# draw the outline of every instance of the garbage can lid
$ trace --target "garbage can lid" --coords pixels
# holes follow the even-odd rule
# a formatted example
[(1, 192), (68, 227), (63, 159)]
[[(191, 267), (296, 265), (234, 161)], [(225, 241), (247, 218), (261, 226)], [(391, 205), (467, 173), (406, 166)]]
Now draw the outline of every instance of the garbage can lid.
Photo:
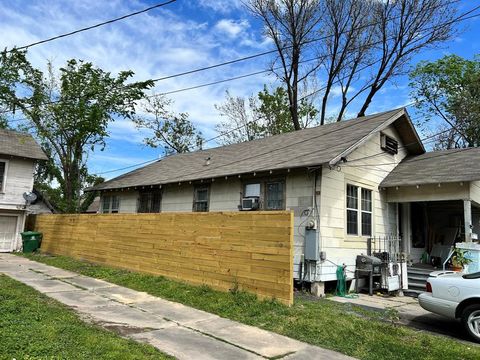
[(27, 232), (22, 232), (21, 235), (33, 235), (31, 236), (36, 235), (42, 235), (42, 233), (41, 232), (31, 231), (25, 231)]

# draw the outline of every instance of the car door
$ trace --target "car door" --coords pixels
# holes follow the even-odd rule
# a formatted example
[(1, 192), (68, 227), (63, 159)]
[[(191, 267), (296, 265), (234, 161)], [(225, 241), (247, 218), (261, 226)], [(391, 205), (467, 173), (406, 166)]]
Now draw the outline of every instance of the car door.
[(9, 252), (13, 251), (15, 241), (16, 237), (17, 221), (17, 216), (10, 216), (0, 215), (0, 252)]

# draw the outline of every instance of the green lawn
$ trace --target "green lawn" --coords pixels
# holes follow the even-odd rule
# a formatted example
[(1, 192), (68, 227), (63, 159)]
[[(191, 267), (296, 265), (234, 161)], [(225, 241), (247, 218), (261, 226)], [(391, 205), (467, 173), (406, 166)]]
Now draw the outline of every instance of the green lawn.
[(137, 343), (131, 340), (127, 340), (99, 327), (85, 323), (71, 310), (31, 288), (4, 275), (0, 275), (0, 359), (116, 359), (172, 359), (150, 346)]
[(178, 302), (247, 324), (270, 330), (309, 343), (338, 351), (362, 359), (471, 359), (480, 359), (480, 347), (466, 344), (440, 336), (436, 336), (405, 327), (379, 320), (379, 314), (326, 300), (313, 301), (297, 299), (291, 308), (274, 301), (260, 301), (254, 296), (242, 292), (226, 293), (215, 291), (205, 286), (197, 287), (155, 276), (147, 275), (83, 262), (66, 257), (35, 254), (27, 257), (33, 260), (101, 279), (150, 294)]

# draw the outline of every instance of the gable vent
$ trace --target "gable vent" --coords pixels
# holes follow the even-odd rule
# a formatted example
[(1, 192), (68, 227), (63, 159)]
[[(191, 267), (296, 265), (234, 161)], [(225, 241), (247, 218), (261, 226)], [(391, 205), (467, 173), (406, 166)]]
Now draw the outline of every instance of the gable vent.
[(394, 139), (382, 133), (381, 138), (381, 149), (393, 155), (397, 154), (398, 152), (398, 142)]

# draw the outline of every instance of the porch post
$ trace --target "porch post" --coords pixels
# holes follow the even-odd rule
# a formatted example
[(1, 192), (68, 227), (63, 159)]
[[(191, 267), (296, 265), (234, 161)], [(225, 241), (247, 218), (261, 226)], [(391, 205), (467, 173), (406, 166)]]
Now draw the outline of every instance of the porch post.
[(465, 236), (465, 241), (467, 242), (471, 242), (472, 240), (472, 221), (471, 204), (471, 200), (465, 200), (463, 201), (464, 205), (464, 216)]

